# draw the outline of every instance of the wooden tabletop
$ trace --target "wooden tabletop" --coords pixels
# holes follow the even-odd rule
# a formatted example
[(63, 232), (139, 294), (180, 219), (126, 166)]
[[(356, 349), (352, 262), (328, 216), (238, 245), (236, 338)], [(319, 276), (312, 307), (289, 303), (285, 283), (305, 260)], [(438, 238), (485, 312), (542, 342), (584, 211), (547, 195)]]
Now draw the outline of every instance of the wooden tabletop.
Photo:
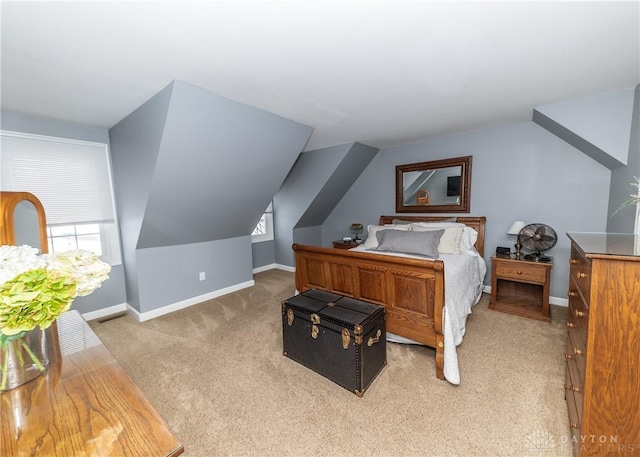
[(50, 365), (46, 374), (26, 384), (0, 394), (0, 456), (41, 455), (66, 457), (75, 456), (177, 456), (183, 452), (183, 446), (163, 419), (77, 311), (69, 311), (58, 318), (56, 324), (46, 331), (49, 349)]

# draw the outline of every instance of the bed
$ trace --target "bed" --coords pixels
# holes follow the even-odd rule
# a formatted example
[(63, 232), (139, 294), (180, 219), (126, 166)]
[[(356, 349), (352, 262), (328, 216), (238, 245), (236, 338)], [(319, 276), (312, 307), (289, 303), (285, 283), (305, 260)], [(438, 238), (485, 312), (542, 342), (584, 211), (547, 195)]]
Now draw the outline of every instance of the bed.
[[(321, 289), (386, 306), (387, 316), (387, 330), (392, 341), (424, 344), (435, 349), (436, 377), (459, 385), (460, 379), (456, 349), (464, 335), (466, 318), (481, 296), (486, 266), (483, 258), (485, 217), (459, 217), (455, 218), (424, 216), (380, 216), (380, 226), (393, 229), (404, 224), (456, 222), (471, 228), (478, 234), (472, 249), (464, 250), (464, 256), (440, 255), (436, 260), (412, 255), (367, 250), (365, 245), (348, 250), (293, 244), (296, 265), (295, 278), (296, 289), (300, 292), (313, 288)], [(445, 275), (445, 263), (450, 266)], [(460, 268), (454, 260), (464, 265)]]

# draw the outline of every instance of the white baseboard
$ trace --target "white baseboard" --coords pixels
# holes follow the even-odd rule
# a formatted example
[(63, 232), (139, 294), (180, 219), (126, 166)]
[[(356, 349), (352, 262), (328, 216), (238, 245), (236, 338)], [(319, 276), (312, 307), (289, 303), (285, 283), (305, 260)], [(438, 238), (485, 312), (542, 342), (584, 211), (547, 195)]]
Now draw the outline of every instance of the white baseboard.
[(292, 267), (280, 264), (274, 263), (263, 266), (255, 268), (252, 270), (254, 274), (273, 269), (278, 269), (290, 272), (295, 272), (295, 267)]
[(255, 268), (252, 270), (253, 274), (254, 274), (277, 268), (275, 263), (271, 263), (273, 264), (270, 264)]
[(549, 301), (550, 304), (564, 307), (568, 307), (568, 299), (558, 297), (550, 296)]
[[(568, 299), (553, 296), (549, 296), (549, 304), (565, 307), (568, 307)], [(484, 285), (483, 292), (490, 294), (491, 294), (492, 287), (488, 285)]]
[[(88, 321), (98, 319), (115, 314), (123, 312), (129, 312), (137, 321), (141, 322), (189, 307), (202, 302), (212, 299), (255, 285), (255, 281), (251, 280), (195, 297), (158, 308), (147, 312), (141, 313), (136, 309), (127, 303), (125, 303), (94, 311), (81, 314)], [(273, 269), (279, 269), (291, 272), (295, 272), (295, 267), (291, 267), (284, 265), (274, 263), (253, 269), (253, 274)]]
[(85, 313), (82, 313), (83, 318), (87, 321), (98, 319), (115, 314), (129, 311), (130, 306), (126, 303), (115, 305), (109, 307), (94, 311)]
[(242, 289), (250, 287), (255, 285), (255, 280), (251, 280), (211, 292), (168, 305), (149, 311), (141, 313), (137, 310), (130, 306), (128, 306), (128, 311), (140, 322), (142, 322), (192, 306)]

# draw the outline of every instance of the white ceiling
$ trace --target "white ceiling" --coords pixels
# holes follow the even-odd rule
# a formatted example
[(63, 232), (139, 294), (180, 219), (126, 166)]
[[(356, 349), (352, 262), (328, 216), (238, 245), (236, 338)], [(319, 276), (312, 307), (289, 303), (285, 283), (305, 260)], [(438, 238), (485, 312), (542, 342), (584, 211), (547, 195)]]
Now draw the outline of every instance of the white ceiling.
[(145, 1), (129, 2), (2, 2), (2, 78), (2, 109), (110, 128), (176, 78), (316, 128), (306, 150), (356, 141), (382, 148), (426, 138), (512, 121), (530, 120), (533, 107), (592, 94), (634, 86), (640, 82), (640, 2), (408, 1), (225, 1), (186, 2)]

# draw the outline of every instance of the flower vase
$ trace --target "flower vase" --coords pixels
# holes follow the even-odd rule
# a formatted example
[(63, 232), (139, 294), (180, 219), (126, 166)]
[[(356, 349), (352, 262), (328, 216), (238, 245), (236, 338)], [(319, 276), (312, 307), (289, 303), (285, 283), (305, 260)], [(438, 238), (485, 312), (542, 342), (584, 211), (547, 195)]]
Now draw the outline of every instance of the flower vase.
[(26, 332), (15, 338), (7, 339), (0, 341), (0, 393), (17, 387), (35, 379), (40, 376), (46, 373), (49, 363), (48, 351), (45, 331), (37, 328), (30, 331)]

